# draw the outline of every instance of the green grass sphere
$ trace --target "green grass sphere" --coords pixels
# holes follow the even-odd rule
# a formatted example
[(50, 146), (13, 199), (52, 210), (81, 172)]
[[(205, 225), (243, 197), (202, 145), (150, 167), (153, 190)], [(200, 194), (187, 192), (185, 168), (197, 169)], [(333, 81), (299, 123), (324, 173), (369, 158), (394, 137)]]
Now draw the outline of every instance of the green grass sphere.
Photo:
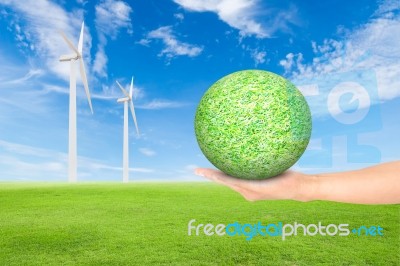
[(213, 84), (203, 96), (196, 111), (195, 122), (195, 132), (198, 143), (203, 153), (211, 163), (226, 174), (243, 179), (263, 179), (278, 175), (288, 169), (300, 158), (307, 146), (310, 138), (312, 126), (310, 109), (303, 95), (293, 84), (284, 78), (271, 72), (256, 70), (246, 70), (233, 73), (224, 77)]

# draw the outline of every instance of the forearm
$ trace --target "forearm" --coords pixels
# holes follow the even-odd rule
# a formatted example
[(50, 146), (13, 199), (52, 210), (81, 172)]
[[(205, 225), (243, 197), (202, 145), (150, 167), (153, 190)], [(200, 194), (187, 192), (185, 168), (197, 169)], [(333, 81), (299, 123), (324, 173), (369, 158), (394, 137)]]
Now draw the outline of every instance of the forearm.
[(378, 165), (354, 171), (322, 174), (307, 176), (303, 187), (301, 196), (299, 200), (307, 201), (312, 200), (323, 200), (361, 204), (393, 204), (400, 203), (400, 161)]

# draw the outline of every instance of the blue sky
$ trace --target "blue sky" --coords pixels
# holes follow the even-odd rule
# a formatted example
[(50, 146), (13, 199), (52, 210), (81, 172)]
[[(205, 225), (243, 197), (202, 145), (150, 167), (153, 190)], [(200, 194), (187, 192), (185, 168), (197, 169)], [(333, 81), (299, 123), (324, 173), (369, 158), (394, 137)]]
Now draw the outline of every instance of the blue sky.
[(310, 3), (306, 1), (207, 0), (135, 1), (104, 0), (100, 1), (40, 1), (34, 0), (20, 1), (0, 0), (0, 180), (34, 180), (67, 181), (69, 63), (58, 62), (59, 56), (70, 51), (56, 30), (63, 30), (76, 44), (82, 20), (85, 24), (84, 53), (94, 111), (92, 116), (79, 77), (78, 79), (78, 179), (82, 181), (104, 180), (117, 181), (122, 179), (122, 146), (123, 106), (115, 102), (122, 95), (116, 85), (116, 80), (128, 86), (131, 76), (135, 77), (135, 103), (138, 122), (142, 135), (137, 137), (130, 119), (130, 179), (146, 181), (161, 180), (200, 180), (192, 174), (196, 166), (211, 167), (197, 146), (193, 126), (193, 120), (197, 104), (208, 87), (220, 78), (232, 72), (247, 69), (263, 69), (282, 75), (294, 82), (305, 94), (313, 115), (313, 135), (308, 149), (294, 169), (306, 172), (328, 172), (362, 167), (379, 162), (399, 159), (400, 105), (400, 3), (396, 1), (327, 1)]

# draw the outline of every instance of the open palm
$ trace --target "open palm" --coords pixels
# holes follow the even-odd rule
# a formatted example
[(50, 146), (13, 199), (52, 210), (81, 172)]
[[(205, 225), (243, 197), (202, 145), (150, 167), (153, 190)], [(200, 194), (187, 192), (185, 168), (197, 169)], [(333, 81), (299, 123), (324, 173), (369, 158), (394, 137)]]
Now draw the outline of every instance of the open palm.
[(202, 168), (196, 169), (196, 174), (218, 183), (225, 185), (238, 192), (247, 200), (251, 201), (262, 200), (287, 199), (297, 199), (301, 200), (302, 189), (307, 176), (301, 173), (292, 171), (287, 171), (277, 176), (262, 180), (245, 180), (232, 177), (220, 171), (212, 169)]

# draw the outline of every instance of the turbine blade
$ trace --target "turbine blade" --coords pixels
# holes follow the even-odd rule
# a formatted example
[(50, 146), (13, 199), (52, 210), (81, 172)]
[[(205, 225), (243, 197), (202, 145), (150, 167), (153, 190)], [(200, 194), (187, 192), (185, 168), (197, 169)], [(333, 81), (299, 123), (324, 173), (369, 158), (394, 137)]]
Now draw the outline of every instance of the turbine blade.
[(135, 124), (136, 130), (138, 135), (140, 135), (138, 127), (135, 113), (134, 108), (134, 106), (132, 100), (130, 100), (130, 108), (133, 119)]
[(121, 85), (117, 80), (116, 82), (123, 93), (126, 97), (129, 97), (129, 94), (127, 92)]
[(129, 94), (130, 99), (132, 99), (133, 89), (133, 78), (132, 76), (131, 82)]
[(93, 114), (93, 110), (91, 100), (90, 92), (89, 90), (87, 78), (84, 65), (82, 58), (80, 58), (79, 61), (80, 71), (83, 83), (85, 90), (85, 91), (88, 101), (92, 114)]
[(59, 31), (61, 35), (71, 49), (78, 55), (80, 55), (79, 51), (78, 51), (72, 43), (67, 37), (64, 32), (62, 32), (61, 30)]
[(84, 22), (82, 22), (81, 33), (80, 31), (80, 36), (78, 44), (78, 50), (81, 56), (84, 56), (82, 55), (83, 45), (83, 40), (84, 26)]

